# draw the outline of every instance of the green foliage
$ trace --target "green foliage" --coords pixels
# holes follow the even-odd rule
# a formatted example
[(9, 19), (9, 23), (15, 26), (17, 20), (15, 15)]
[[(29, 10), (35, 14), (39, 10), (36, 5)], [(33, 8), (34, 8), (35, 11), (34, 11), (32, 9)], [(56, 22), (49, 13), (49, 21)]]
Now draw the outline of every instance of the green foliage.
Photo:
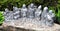
[[(57, 3), (57, 5), (53, 7), (51, 6), (50, 5), (49, 9), (52, 9), (55, 14), (56, 17), (58, 22), (60, 23), (60, 0), (58, 0)], [(57, 12), (56, 10), (57, 8)]]
[(3, 12), (0, 11), (0, 24), (2, 24), (4, 20)]
[[(29, 5), (30, 3), (35, 3), (36, 5), (40, 5), (41, 4), (44, 7), (44, 6), (55, 6), (57, 4), (55, 3), (56, 0), (0, 0), (0, 9), (1, 11), (4, 10), (6, 7), (9, 7), (9, 4), (12, 4), (10, 5), (11, 7), (13, 6), (22, 7), (23, 4)], [(11, 5), (13, 5), (11, 6)]]
[(58, 19), (59, 23), (60, 21), (60, 0), (58, 0), (57, 9), (58, 9), (58, 13), (55, 13), (58, 15), (56, 15)]
[[(57, 18), (57, 20), (60, 23), (60, 5), (58, 3), (56, 7), (52, 7), (52, 6), (49, 7), (49, 10), (53, 10), (54, 13), (55, 13), (55, 16)], [(56, 10), (57, 9), (57, 11)], [(56, 7), (57, 7), (57, 8)]]
[(58, 8), (58, 13), (57, 14), (58, 20), (60, 23), (60, 8)]

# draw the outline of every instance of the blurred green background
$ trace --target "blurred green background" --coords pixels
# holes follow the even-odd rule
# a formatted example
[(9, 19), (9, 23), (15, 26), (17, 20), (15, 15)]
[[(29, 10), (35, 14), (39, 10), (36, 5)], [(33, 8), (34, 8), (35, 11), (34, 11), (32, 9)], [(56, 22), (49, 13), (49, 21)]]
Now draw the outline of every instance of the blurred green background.
[(2, 25), (4, 20), (3, 12), (1, 10), (0, 12), (0, 25)]
[(38, 6), (41, 5), (42, 5), (42, 7), (48, 6), (49, 10), (53, 10), (54, 14), (55, 12), (55, 18), (56, 16), (55, 22), (56, 22), (60, 23), (60, 0), (0, 0), (0, 11), (4, 11), (5, 8), (9, 8), (7, 9), (14, 10), (12, 8), (14, 7), (12, 6), (22, 7), (23, 4), (26, 4), (27, 7), (30, 3), (33, 3)]

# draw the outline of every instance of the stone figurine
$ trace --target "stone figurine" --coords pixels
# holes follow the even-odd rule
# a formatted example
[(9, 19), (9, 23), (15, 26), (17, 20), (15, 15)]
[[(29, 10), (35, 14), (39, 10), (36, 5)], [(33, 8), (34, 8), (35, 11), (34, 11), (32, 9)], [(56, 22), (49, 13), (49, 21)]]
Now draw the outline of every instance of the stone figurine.
[(54, 19), (53, 19), (55, 16), (53, 12), (51, 11), (53, 10), (49, 10), (49, 11), (46, 18), (47, 18), (46, 25), (51, 26), (53, 25), (54, 21)]
[(34, 4), (32, 2), (28, 8), (28, 18), (34, 18), (35, 14)]
[(27, 15), (27, 9), (25, 4), (24, 3), (21, 9), (21, 15), (22, 17), (26, 17)]
[(20, 13), (19, 8), (15, 7), (13, 9), (13, 13), (14, 19), (16, 19), (20, 18)]
[(42, 5), (40, 5), (35, 12), (35, 17), (37, 18), (41, 18), (41, 12), (42, 14), (41, 6)]
[(46, 23), (47, 19), (46, 19), (48, 11), (48, 7), (44, 7), (41, 17), (41, 23), (45, 25), (46, 25)]

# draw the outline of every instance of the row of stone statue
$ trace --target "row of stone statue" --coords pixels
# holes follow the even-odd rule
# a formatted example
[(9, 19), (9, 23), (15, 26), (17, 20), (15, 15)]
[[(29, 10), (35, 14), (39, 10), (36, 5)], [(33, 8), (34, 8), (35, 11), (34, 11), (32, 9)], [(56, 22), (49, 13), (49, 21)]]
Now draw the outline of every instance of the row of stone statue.
[(11, 20), (16, 20), (20, 18), (31, 18), (29, 19), (39, 18), (42, 23), (43, 24), (48, 23), (46, 24), (50, 24), (49, 25), (53, 23), (54, 20), (53, 19), (55, 15), (54, 14), (52, 11), (53, 10), (48, 10), (48, 7), (44, 7), (42, 11), (41, 7), (42, 8), (41, 4), (39, 7), (38, 5), (38, 9), (32, 2), (28, 7), (28, 9), (24, 3), (22, 7), (23, 8), (13, 7), (13, 11), (9, 11), (6, 7), (4, 14), (5, 18), (6, 21)]
[(43, 11), (41, 10), (42, 6), (40, 5), (37, 9), (37, 6), (36, 8), (32, 2), (28, 7), (27, 9), (25, 4), (23, 4), (22, 8), (13, 7), (13, 11), (9, 11), (6, 7), (5, 12), (4, 14), (8, 17), (13, 16), (10, 18), (14, 17), (14, 19), (19, 19), (17, 18), (22, 17), (33, 18), (39, 18), (37, 17), (42, 18), (47, 14), (48, 12), (50, 16), (51, 13), (51, 16), (54, 16), (52, 12), (52, 10), (48, 10), (48, 7), (44, 7)]

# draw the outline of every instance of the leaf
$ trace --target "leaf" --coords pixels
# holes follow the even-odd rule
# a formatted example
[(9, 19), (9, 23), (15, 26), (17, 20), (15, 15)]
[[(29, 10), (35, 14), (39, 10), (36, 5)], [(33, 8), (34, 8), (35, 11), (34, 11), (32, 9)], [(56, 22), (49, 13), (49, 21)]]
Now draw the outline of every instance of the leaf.
[(0, 24), (2, 24), (4, 20), (3, 12), (0, 11)]

